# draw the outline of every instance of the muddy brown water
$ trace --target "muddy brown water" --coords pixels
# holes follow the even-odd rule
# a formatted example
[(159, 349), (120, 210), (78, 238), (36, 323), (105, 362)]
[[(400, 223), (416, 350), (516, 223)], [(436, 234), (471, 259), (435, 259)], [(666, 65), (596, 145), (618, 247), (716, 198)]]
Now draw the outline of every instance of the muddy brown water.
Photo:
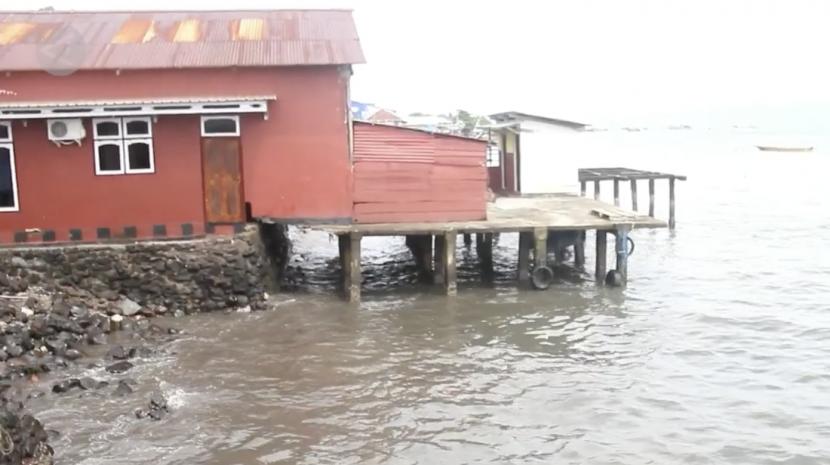
[[(512, 280), (515, 272), (515, 237), (502, 236), (495, 251), (497, 274), (494, 284), (481, 283), (475, 272), (475, 255), (460, 248), (461, 282), (459, 297), (448, 300), (417, 282), (401, 240), (373, 239), (366, 241), (366, 291), (360, 307), (346, 306), (333, 295), (335, 243), (319, 235), (296, 233), (298, 258), (293, 265), (306, 274), (296, 280), (297, 293), (275, 296), (270, 311), (250, 314), (209, 314), (166, 322), (187, 332), (160, 356), (140, 360), (128, 375), (137, 381), (137, 394), (121, 400), (105, 395), (49, 395), (30, 404), (47, 426), (63, 434), (54, 444), (62, 464), (310, 464), (615, 463), (823, 464), (830, 462), (830, 214), (826, 201), (830, 150), (804, 154), (760, 153), (751, 148), (751, 134), (619, 135), (615, 151), (633, 167), (674, 170), (690, 176), (679, 188), (677, 231), (635, 231), (637, 250), (630, 263), (631, 281), (627, 290), (598, 289), (590, 282), (565, 282), (543, 292), (517, 290)], [(174, 413), (161, 422), (137, 421), (132, 414), (158, 388), (169, 396)], [(76, 372), (114, 380), (99, 369)]]

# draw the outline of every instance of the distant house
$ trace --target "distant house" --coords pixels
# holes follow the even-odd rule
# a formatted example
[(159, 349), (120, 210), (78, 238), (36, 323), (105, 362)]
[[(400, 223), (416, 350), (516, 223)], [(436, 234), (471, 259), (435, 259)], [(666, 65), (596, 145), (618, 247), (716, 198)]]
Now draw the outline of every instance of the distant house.
[(494, 192), (507, 194), (522, 193), (542, 193), (576, 191), (578, 186), (577, 169), (583, 166), (573, 149), (578, 141), (577, 137), (589, 126), (583, 123), (513, 111), (493, 114), (488, 117), (492, 122), (488, 127), (490, 133), (491, 147), (488, 156), (489, 185)]
[(432, 132), (451, 134), (459, 132), (463, 127), (463, 123), (455, 121), (445, 116), (439, 115), (431, 115), (417, 114), (406, 117), (406, 122), (402, 125), (406, 127)]
[(405, 120), (394, 113), (388, 110), (383, 109), (379, 109), (371, 114), (365, 121), (376, 124), (392, 125), (399, 126), (404, 124)]

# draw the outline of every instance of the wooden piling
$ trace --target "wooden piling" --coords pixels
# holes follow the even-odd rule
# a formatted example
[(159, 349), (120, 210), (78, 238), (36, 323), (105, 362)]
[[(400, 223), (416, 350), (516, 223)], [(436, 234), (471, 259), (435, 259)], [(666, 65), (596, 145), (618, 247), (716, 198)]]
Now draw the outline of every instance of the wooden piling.
[(577, 235), (576, 239), (574, 243), (574, 264), (576, 268), (583, 268), (585, 264), (585, 231), (577, 231)]
[(601, 230), (596, 230), (596, 252), (595, 275), (595, 279), (598, 284), (604, 284), (607, 271), (607, 231)]
[(434, 258), (433, 282), (436, 284), (443, 284), (445, 279), (444, 258), (444, 251), (446, 244), (446, 237), (443, 235), (436, 235), (434, 238)]
[(627, 283), (628, 269), (628, 235), (630, 230), (630, 226), (621, 226), (617, 228), (616, 235), (615, 251), (616, 253), (616, 271), (619, 273), (622, 280), (620, 284), (624, 287)]
[(534, 246), (534, 253), (535, 265), (536, 267), (547, 266), (547, 248), (548, 228), (534, 228), (533, 234)]
[(456, 258), (456, 246), (457, 232), (453, 231), (448, 231), (443, 234), (442, 261), (442, 265), (444, 277), (444, 285), (445, 293), (449, 296), (455, 296), (457, 293), (457, 281)]
[(594, 199), (596, 200), (600, 200), (601, 194), (601, 190), (600, 181), (595, 179), (594, 184)]
[(619, 180), (614, 178), (613, 183), (613, 184), (614, 205), (618, 207), (620, 206), (620, 191)]
[(654, 218), (655, 214), (655, 179), (649, 179), (649, 216)]
[(361, 297), (361, 288), (362, 276), (360, 263), (361, 257), (361, 235), (357, 233), (348, 233), (340, 236), (341, 240), (341, 261), (344, 265), (343, 272), (344, 291), (346, 300), (351, 303), (359, 302)]
[(476, 233), (476, 249), (482, 274), (483, 277), (489, 279), (493, 274), (493, 233)]
[(634, 212), (638, 211), (638, 199), (637, 184), (637, 180), (635, 179), (630, 180), (631, 192), (632, 209)]
[(463, 240), (465, 247), (469, 248), (472, 244), (472, 238), (471, 234), (467, 233), (466, 233), (464, 234), (463, 235)]
[(580, 181), (580, 188), (581, 196), (585, 197), (587, 192), (587, 182), (583, 180), (584, 181)]
[(528, 283), (530, 279), (530, 252), (532, 247), (533, 237), (531, 232), (519, 232), (519, 239), (518, 264), (518, 279), (519, 283), (524, 284)]
[(669, 178), (669, 228), (673, 230), (676, 225), (675, 210), (675, 178)]

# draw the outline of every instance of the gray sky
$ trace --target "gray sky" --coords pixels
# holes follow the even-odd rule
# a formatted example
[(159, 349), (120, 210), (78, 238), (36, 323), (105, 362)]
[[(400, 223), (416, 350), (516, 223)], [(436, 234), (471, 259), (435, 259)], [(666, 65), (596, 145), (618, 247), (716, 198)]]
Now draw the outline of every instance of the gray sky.
[[(353, 0), (238, 0), (221, 2), (210, 0), (144, 0), (130, 3), (145, 8), (207, 9), (238, 8), (328, 7), (353, 8), (368, 64), (356, 67), (353, 85), (353, 98), (403, 110), (444, 111), (462, 107), (481, 113), (513, 109), (567, 118), (591, 120), (678, 120), (726, 111), (751, 114), (755, 106), (774, 108), (830, 103), (830, 67), (825, 53), (830, 40), (830, 2), (815, 0), (573, 0), (569, 1)], [(3, 9), (28, 9), (50, 6), (60, 9), (119, 9), (112, 0), (3, 0)]]

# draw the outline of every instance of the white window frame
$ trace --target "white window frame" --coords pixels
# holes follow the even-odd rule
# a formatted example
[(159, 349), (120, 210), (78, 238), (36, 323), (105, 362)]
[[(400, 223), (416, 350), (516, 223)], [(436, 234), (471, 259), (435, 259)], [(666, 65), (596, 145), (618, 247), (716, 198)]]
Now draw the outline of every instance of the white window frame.
[[(123, 140), (109, 139), (105, 139), (101, 140), (96, 140), (94, 143), (95, 174), (100, 176), (121, 175), (125, 174), (124, 145)], [(120, 159), (120, 170), (100, 170), (100, 158), (99, 147), (104, 145), (114, 145), (118, 146)]]
[[(139, 117), (124, 117), (96, 118), (92, 119), (94, 138), (94, 152), (95, 174), (103, 176), (133, 174), (151, 174), (155, 172), (153, 137), (153, 117), (141, 116)], [(143, 143), (149, 146), (150, 169), (132, 169), (129, 165), (130, 161), (128, 152), (129, 146), (138, 143)], [(119, 149), (121, 170), (105, 171), (100, 169), (100, 161), (99, 148), (103, 145), (117, 145)], [(105, 122), (118, 123), (119, 131), (119, 136), (98, 136), (97, 125)], [(129, 122), (141, 121), (147, 123), (148, 133), (142, 134), (128, 134), (127, 127)]]
[(11, 183), (14, 205), (14, 207), (4, 207), (0, 206), (0, 213), (15, 212), (20, 211), (19, 196), (16, 175), (16, 164), (13, 141), (12, 123), (8, 121), (0, 121), (0, 126), (6, 127), (8, 131), (8, 137), (6, 138), (0, 139), (0, 148), (9, 149), (9, 159), (10, 167)]
[[(152, 119), (151, 117), (123, 117), (122, 132), (123, 138), (128, 139), (137, 138), (152, 139), (153, 136)], [(129, 134), (127, 131), (127, 127), (130, 122), (143, 122), (147, 123), (148, 128), (148, 132), (145, 134)]]
[[(202, 137), (239, 137), (241, 134), (240, 115), (212, 115), (210, 116), (202, 116), (200, 125)], [(229, 132), (225, 133), (206, 133), (205, 128), (205, 122), (212, 120), (223, 120), (228, 119), (235, 121), (236, 127), (236, 131), (232, 133)]]
[[(93, 132), (95, 140), (115, 140), (122, 139), (124, 134), (121, 118), (97, 118), (93, 119)], [(116, 123), (119, 129), (119, 134), (114, 136), (110, 135), (98, 135), (98, 124), (101, 123)]]
[(0, 126), (7, 128), (8, 138), (0, 138), (0, 143), (13, 143), (12, 124), (10, 121), (0, 121)]
[[(154, 159), (154, 152), (152, 138), (143, 138), (139, 139), (126, 139), (123, 141), (122, 152), (122, 157), (124, 161), (124, 165), (127, 174), (146, 174), (155, 172)], [(149, 149), (149, 155), (150, 167), (146, 169), (134, 169), (130, 167), (129, 148), (130, 145), (139, 143), (146, 144)]]

